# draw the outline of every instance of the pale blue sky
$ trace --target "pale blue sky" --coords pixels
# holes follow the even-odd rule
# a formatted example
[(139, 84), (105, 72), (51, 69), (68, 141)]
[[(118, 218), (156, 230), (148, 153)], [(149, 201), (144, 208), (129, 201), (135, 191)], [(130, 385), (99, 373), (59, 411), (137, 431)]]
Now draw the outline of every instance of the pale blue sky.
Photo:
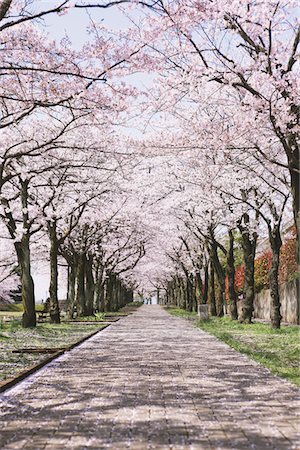
[[(129, 23), (125, 16), (116, 7), (106, 9), (92, 9), (88, 11), (84, 9), (72, 9), (67, 14), (60, 16), (53, 14), (46, 16), (44, 22), (51, 38), (60, 39), (66, 34), (69, 36), (75, 48), (79, 49), (88, 38), (86, 29), (89, 24), (89, 14), (96, 23), (101, 22), (107, 26), (116, 29), (125, 28)], [(51, 2), (41, 0), (41, 9), (49, 8)]]

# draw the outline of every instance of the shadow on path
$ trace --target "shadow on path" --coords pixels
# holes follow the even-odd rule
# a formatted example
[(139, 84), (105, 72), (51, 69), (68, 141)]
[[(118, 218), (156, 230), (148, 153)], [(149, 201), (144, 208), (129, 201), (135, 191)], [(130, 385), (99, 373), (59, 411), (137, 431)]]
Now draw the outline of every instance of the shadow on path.
[(288, 383), (274, 376), (266, 369), (236, 352), (215, 338), (194, 327), (186, 321), (171, 316), (158, 306), (144, 306), (132, 315), (121, 320), (72, 351), (53, 362), (26, 381), (1, 396), (1, 449), (112, 449), (250, 449), (276, 449), (281, 450), (297, 448), (297, 417), (299, 413), (299, 390)]

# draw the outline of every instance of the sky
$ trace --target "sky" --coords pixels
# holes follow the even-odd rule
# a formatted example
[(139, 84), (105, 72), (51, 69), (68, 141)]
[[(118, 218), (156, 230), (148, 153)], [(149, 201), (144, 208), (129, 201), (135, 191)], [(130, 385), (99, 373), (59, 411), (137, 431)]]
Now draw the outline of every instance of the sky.
[[(74, 48), (79, 49), (85, 43), (88, 38), (87, 28), (89, 24), (90, 16), (95, 23), (101, 23), (110, 28), (117, 29), (126, 28), (130, 23), (123, 13), (115, 7), (105, 9), (98, 9), (96, 8), (88, 11), (84, 9), (71, 9), (68, 13), (64, 15), (50, 14), (44, 19), (44, 23), (47, 31), (48, 31), (51, 38), (59, 39), (64, 37), (67, 34), (73, 44)], [(44, 9), (49, 8), (49, 4), (53, 2), (41, 0), (41, 10), (44, 5)]]

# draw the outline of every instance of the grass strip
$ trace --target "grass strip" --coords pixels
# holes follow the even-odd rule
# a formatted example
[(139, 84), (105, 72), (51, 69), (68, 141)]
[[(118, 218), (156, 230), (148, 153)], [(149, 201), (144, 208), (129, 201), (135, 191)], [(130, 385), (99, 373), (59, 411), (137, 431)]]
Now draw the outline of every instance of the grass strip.
[(245, 355), (266, 367), (274, 374), (286, 379), (300, 387), (300, 330), (299, 326), (284, 325), (278, 330), (274, 330), (269, 323), (255, 322), (252, 324), (242, 324), (227, 317), (220, 318), (212, 317), (206, 321), (201, 321), (197, 320), (197, 314), (188, 312), (177, 308), (167, 308), (167, 311), (178, 317), (191, 318), (195, 320), (195, 325), (205, 331), (215, 336), (239, 352)]
[(108, 325), (96, 323), (87, 327), (85, 324), (69, 324), (63, 323), (58, 325), (44, 323), (38, 324), (36, 328), (28, 329), (22, 328), (20, 321), (15, 320), (6, 324), (2, 324), (0, 330), (0, 381), (5, 379), (14, 377), (25, 370), (39, 363), (45, 359), (45, 355), (37, 353), (13, 353), (13, 350), (32, 348), (50, 348), (70, 347), (77, 344), (77, 342), (106, 327)]

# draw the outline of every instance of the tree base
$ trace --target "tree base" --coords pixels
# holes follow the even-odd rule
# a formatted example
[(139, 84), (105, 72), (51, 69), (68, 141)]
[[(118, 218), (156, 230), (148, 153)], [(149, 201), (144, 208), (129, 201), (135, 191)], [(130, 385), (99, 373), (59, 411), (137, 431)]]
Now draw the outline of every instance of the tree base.
[(280, 329), (281, 325), (281, 316), (280, 318), (272, 319), (271, 320), (271, 325), (272, 329)]
[(22, 318), (22, 327), (25, 328), (32, 328), (36, 327), (36, 315), (30, 315), (30, 316), (25, 313), (23, 313)]
[(240, 323), (245, 324), (253, 324), (252, 319), (253, 318), (241, 318), (239, 321)]
[(60, 318), (60, 314), (58, 313), (53, 313), (55, 314), (50, 314), (50, 322), (56, 324), (60, 324), (61, 322)]

